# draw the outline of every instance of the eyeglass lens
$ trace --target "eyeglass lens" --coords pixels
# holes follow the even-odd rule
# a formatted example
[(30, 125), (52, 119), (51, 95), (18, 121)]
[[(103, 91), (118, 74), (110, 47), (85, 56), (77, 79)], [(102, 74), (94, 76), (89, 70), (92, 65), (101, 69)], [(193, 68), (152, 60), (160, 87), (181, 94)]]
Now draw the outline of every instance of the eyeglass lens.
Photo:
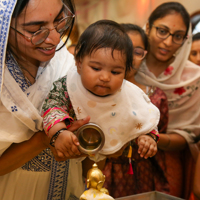
[[(185, 38), (185, 33), (184, 33), (180, 31), (177, 31), (179, 32), (175, 32), (174, 34), (171, 34), (172, 35), (172, 39), (174, 43), (181, 44), (182, 44)], [(170, 33), (169, 30), (159, 27), (156, 27), (157, 32), (157, 36), (162, 39), (166, 39), (170, 34)]]
[(62, 20), (58, 23), (56, 28), (57, 32), (61, 33), (67, 29), (72, 22), (72, 18), (73, 20), (72, 16), (70, 16)]
[[(58, 22), (56, 26), (55, 27), (56, 31), (61, 34), (69, 27), (72, 22), (74, 15), (65, 7), (64, 11), (63, 12), (64, 18)], [(44, 28), (40, 30), (35, 33), (34, 34), (32, 37), (32, 43), (35, 45), (41, 44), (48, 36), (50, 32), (50, 30), (46, 28)]]
[(140, 48), (134, 48), (134, 56), (139, 59), (140, 59), (140, 60), (144, 58), (145, 54), (144, 49)]
[(41, 43), (47, 38), (49, 34), (49, 30), (47, 29), (43, 30), (41, 30), (35, 33), (32, 37), (32, 43), (36, 45)]

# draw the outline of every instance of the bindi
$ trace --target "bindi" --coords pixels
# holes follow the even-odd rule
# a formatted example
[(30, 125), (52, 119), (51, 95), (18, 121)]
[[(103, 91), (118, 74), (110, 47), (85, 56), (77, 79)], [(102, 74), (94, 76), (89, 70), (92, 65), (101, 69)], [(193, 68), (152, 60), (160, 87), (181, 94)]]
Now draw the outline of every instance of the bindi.
[(175, 25), (174, 23), (173, 27), (177, 26)]
[(50, 17), (52, 15), (50, 12)]

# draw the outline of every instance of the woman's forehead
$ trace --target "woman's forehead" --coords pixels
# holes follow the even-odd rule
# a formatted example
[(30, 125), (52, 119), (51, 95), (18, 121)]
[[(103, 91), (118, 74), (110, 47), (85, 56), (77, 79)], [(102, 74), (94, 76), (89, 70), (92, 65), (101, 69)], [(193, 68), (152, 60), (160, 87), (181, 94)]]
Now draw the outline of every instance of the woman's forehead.
[[(19, 18), (22, 17), (24, 18), (25, 15), (25, 19), (40, 20), (44, 20), (52, 16), (57, 16), (61, 9), (63, 4), (61, 0), (30, 0), (29, 2), (20, 15)], [(45, 19), (42, 19), (43, 18)]]
[(175, 12), (177, 13), (172, 13), (167, 15), (162, 18), (156, 19), (153, 24), (157, 26), (164, 26), (170, 29), (170, 30), (177, 31), (177, 30), (180, 31), (186, 31), (187, 28), (184, 22), (183, 18), (180, 13)]

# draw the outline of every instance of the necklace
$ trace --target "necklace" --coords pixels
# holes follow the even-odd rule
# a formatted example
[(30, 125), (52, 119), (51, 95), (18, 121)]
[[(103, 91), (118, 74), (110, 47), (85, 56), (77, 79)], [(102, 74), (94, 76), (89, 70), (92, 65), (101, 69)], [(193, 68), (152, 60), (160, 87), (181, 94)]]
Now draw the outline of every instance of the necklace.
[[(35, 80), (36, 77), (31, 74), (27, 69), (20, 65), (19, 66), (22, 70), (23, 68), (22, 72), (24, 69), (27, 73), (28, 72), (29, 75)], [(24, 77), (28, 79), (26, 76)]]
[[(13, 55), (11, 51), (10, 52), (11, 56), (16, 65), (20, 68), (26, 82), (28, 86), (32, 85), (31, 81), (29, 79), (25, 74), (24, 71), (25, 71), (35, 80), (36, 77), (35, 77), (25, 68), (17, 62)], [(15, 71), (14, 72), (15, 74)]]

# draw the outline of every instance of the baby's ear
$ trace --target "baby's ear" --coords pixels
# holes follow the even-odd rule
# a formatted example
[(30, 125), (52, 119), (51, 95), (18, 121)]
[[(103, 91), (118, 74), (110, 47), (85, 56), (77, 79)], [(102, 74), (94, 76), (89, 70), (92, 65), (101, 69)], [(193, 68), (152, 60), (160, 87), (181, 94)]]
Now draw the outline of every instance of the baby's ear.
[(77, 71), (80, 75), (81, 69), (82, 62), (80, 60), (76, 60), (75, 62), (77, 67)]

